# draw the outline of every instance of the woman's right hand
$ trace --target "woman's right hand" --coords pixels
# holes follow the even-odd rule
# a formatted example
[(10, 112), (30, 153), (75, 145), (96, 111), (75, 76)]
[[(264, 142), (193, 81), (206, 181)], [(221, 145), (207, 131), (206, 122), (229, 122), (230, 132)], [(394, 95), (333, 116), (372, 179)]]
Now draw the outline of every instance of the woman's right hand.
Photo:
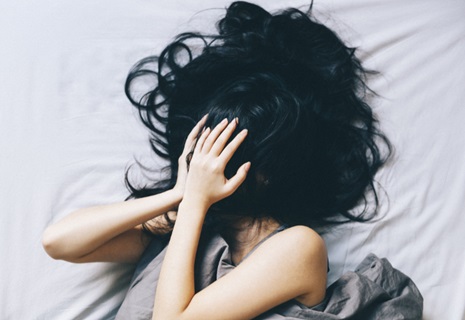
[(204, 115), (200, 121), (194, 127), (189, 134), (186, 140), (183, 151), (181, 155), (178, 160), (178, 169), (177, 180), (175, 185), (172, 190), (182, 199), (184, 194), (186, 179), (187, 181), (188, 167), (187, 159), (192, 157), (194, 147), (198, 136), (207, 119), (207, 115)]
[(237, 118), (228, 124), (227, 118), (221, 122), (212, 130), (208, 127), (200, 136), (195, 146), (191, 167), (187, 180), (185, 195), (183, 200), (194, 201), (201, 205), (208, 208), (214, 203), (229, 196), (234, 193), (245, 180), (251, 164), (247, 162), (242, 165), (232, 177), (226, 178), (224, 171), (229, 161), (247, 136), (248, 131), (245, 129), (240, 132), (228, 143), (239, 122)]

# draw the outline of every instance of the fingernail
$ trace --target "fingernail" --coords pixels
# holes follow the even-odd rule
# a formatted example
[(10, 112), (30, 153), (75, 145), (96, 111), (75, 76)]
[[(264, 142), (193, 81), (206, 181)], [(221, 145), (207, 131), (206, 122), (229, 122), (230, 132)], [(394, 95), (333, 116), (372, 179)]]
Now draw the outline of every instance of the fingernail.
[(237, 125), (239, 121), (237, 116), (234, 120), (235, 120), (235, 121)]
[(242, 135), (247, 135), (248, 134), (248, 130), (247, 129), (243, 129), (241, 132)]
[(251, 164), (252, 163), (248, 162), (245, 164), (245, 171), (248, 172), (251, 166)]
[(220, 124), (224, 124), (228, 122), (227, 118), (226, 118), (222, 120)]

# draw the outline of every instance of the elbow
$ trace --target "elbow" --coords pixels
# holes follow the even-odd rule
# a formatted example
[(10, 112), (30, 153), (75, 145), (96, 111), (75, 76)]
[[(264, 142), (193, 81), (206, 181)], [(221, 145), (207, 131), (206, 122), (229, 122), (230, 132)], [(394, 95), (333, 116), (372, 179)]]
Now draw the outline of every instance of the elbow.
[(54, 230), (53, 226), (49, 226), (44, 232), (42, 236), (42, 245), (46, 253), (52, 258), (56, 260), (65, 260), (64, 252), (63, 251), (60, 245), (62, 242), (57, 234)]

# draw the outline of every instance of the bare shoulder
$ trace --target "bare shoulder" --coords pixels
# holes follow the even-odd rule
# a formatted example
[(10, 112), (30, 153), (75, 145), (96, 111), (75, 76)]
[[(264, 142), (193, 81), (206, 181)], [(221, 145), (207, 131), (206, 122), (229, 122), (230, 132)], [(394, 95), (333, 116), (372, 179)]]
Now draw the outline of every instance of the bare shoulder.
[(313, 245), (318, 246), (324, 245), (324, 242), (321, 236), (317, 232), (310, 228), (306, 226), (301, 225), (297, 225), (284, 230), (279, 234), (284, 236), (290, 240), (288, 241), (293, 241), (300, 242)]
[(286, 251), (290, 257), (294, 257), (298, 260), (314, 259), (323, 258), (326, 265), (327, 255), (324, 241), (320, 235), (312, 229), (308, 227), (299, 225), (284, 230), (276, 235), (273, 242), (280, 243), (281, 249)]
[(297, 287), (299, 294), (294, 297), (298, 301), (308, 306), (315, 305), (322, 301), (325, 295), (327, 274), (327, 253), (324, 241), (320, 235), (312, 229), (305, 226), (294, 226), (282, 231), (272, 237), (261, 246), (259, 255), (267, 260), (273, 260), (276, 268), (288, 274), (287, 285), (293, 285)]

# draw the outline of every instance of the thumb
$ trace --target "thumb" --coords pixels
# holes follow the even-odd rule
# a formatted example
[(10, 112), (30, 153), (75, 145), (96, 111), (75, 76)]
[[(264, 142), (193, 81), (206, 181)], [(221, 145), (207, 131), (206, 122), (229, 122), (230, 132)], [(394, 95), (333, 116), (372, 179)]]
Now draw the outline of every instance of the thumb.
[(230, 195), (235, 192), (240, 185), (245, 181), (247, 174), (251, 166), (251, 162), (247, 162), (241, 166), (237, 171), (236, 174), (227, 181), (225, 186), (226, 188), (226, 192)]

